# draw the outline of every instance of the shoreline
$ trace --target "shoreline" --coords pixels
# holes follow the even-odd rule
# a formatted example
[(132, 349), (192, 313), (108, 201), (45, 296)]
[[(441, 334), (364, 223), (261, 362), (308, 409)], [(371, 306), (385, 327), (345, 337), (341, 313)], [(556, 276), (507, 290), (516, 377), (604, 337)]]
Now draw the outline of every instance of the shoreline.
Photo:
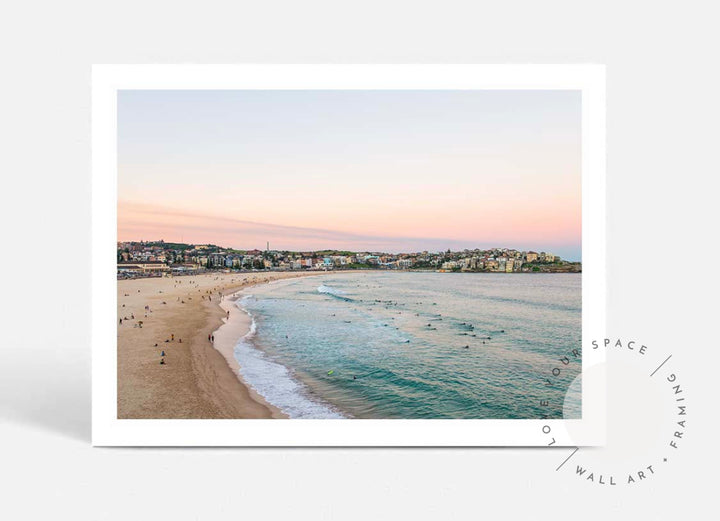
[(117, 419), (216, 419), (275, 418), (285, 416), (275, 407), (270, 405), (246, 383), (232, 365), (234, 346), (244, 333), (235, 338), (228, 353), (212, 346), (207, 339), (226, 323), (227, 310), (220, 307), (228, 298), (219, 299), (219, 295), (228, 295), (250, 286), (276, 280), (301, 276), (306, 274), (250, 274), (246, 275), (209, 273), (193, 276), (132, 279), (117, 281)]
[(230, 369), (237, 378), (248, 390), (252, 399), (266, 407), (271, 411), (271, 417), (275, 419), (289, 419), (288, 415), (279, 408), (271, 403), (255, 390), (252, 385), (243, 378), (240, 365), (234, 354), (235, 347), (242, 338), (249, 334), (252, 322), (252, 318), (235, 304), (240, 297), (234, 295), (237, 291), (255, 286), (255, 284), (251, 286), (244, 286), (234, 291), (231, 296), (224, 295), (218, 306), (229, 314), (223, 319), (223, 324), (213, 333), (214, 337), (213, 346), (224, 358)]
[[(218, 306), (228, 315), (223, 319), (223, 323), (214, 333), (214, 347), (222, 354), (231, 370), (250, 391), (254, 398), (273, 412), (272, 418), (288, 419), (305, 417), (309, 405), (319, 417), (309, 416), (314, 419), (327, 418), (348, 418), (347, 414), (331, 404), (324, 402), (321, 397), (312, 397), (305, 394), (307, 383), (291, 374), (291, 369), (282, 362), (266, 358), (267, 353), (255, 343), (252, 338), (243, 341), (250, 333), (254, 333), (255, 318), (245, 307), (237, 304), (239, 300), (254, 293), (253, 289), (266, 285), (272, 285), (289, 279), (281, 278), (247, 285), (226, 294)], [(300, 401), (289, 403), (283, 393), (277, 394), (277, 389), (273, 384), (270, 390), (261, 383), (257, 388), (258, 361), (262, 367), (264, 375), (271, 374), (275, 385), (283, 381), (283, 390), (287, 393), (289, 383), (293, 396), (300, 397)], [(242, 353), (236, 356), (236, 350), (242, 341), (244, 345), (240, 348)], [(246, 365), (247, 371), (244, 375), (240, 370)], [(255, 354), (247, 354), (246, 349)], [(315, 275), (326, 274), (322, 272)]]
[(212, 333), (214, 340), (211, 344), (224, 358), (229, 368), (235, 376), (249, 392), (252, 399), (264, 406), (271, 412), (271, 419), (290, 419), (289, 415), (281, 410), (279, 406), (272, 403), (252, 386), (243, 376), (241, 372), (241, 366), (235, 355), (235, 348), (242, 338), (250, 333), (253, 319), (245, 310), (236, 305), (237, 301), (244, 296), (236, 293), (264, 284), (268, 284), (289, 278), (297, 278), (309, 276), (327, 274), (327, 272), (296, 274), (290, 277), (277, 278), (269, 280), (258, 281), (233, 288), (224, 293), (222, 299), (218, 305), (226, 314), (222, 319), (223, 323)]

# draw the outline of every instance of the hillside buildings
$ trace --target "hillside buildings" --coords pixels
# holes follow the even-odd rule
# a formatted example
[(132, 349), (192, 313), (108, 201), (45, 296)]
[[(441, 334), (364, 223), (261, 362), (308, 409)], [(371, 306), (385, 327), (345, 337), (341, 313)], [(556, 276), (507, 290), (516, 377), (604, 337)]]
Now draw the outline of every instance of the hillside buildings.
[(383, 252), (313, 251), (301, 252), (251, 249), (247, 250), (238, 250), (209, 244), (203, 245), (176, 243), (132, 241), (117, 243), (118, 277), (176, 275), (196, 273), (201, 270), (324, 270), (361, 269), (412, 270), (433, 270), (443, 272), (494, 272), (507, 273), (530, 272), (581, 272), (581, 263), (568, 262), (551, 253), (500, 248), (437, 252), (387, 253)]

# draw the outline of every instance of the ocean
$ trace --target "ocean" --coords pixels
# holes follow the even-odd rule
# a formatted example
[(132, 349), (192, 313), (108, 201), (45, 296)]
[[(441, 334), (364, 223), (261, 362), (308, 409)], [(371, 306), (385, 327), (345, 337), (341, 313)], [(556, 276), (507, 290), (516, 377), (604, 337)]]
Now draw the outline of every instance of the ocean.
[[(499, 274), (363, 271), (282, 280), (246, 289), (236, 304), (253, 318), (251, 330), (234, 348), (244, 380), (269, 401), (292, 418), (457, 419), (580, 418), (579, 385), (570, 385), (580, 372), (580, 360), (564, 365), (559, 360), (581, 345), (581, 274)], [(557, 377), (549, 376), (556, 366), (562, 369)], [(571, 399), (564, 401), (569, 388), (573, 388)]]

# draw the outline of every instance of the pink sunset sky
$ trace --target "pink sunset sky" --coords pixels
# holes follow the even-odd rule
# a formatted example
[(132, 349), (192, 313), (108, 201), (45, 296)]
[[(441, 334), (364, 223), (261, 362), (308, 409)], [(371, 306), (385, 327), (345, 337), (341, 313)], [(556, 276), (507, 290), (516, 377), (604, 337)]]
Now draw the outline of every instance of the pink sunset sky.
[(159, 240), (194, 243), (211, 243), (240, 249), (263, 248), (268, 240), (273, 249), (301, 250), (338, 249), (391, 252), (496, 247), (549, 251), (571, 260), (581, 259), (580, 93), (576, 91), (120, 91), (118, 102), (118, 240)]

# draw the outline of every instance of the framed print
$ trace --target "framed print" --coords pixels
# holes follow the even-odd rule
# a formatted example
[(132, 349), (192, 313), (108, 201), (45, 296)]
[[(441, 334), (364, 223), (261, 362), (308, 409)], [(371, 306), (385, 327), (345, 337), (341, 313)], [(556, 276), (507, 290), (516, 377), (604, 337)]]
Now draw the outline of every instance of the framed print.
[(98, 65), (93, 68), (92, 104), (93, 172), (93, 441), (94, 445), (305, 446), (578, 446), (604, 443), (604, 353), (589, 344), (605, 334), (605, 104), (604, 67), (593, 65)]

